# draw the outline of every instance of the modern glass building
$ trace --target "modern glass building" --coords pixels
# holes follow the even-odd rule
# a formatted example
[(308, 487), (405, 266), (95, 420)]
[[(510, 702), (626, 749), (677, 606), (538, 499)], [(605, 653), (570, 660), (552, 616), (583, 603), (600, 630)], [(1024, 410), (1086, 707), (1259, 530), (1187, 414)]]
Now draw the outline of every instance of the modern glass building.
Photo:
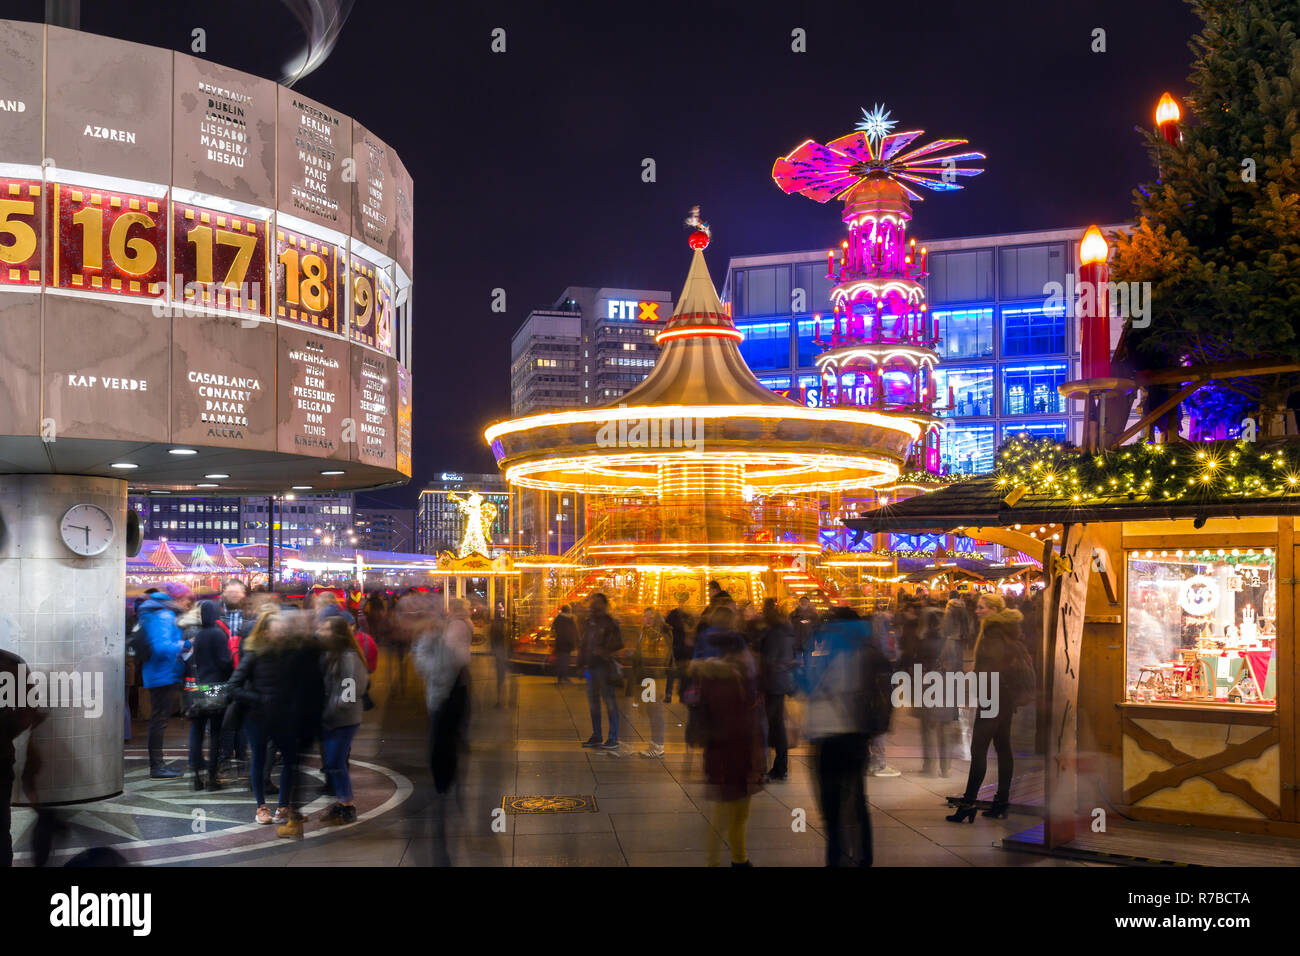
[[(277, 544), (290, 547), (335, 546), (349, 545), (354, 529), (354, 495), (350, 493), (322, 494), (297, 494), (285, 496), (276, 503), (274, 515), (277, 529)], [(266, 543), (271, 516), (269, 500), (265, 497), (246, 497), (242, 500), (241, 519), (243, 526), (242, 539), (243, 543)]]
[[(940, 362), (935, 374), (935, 412), (945, 419), (939, 448), (945, 472), (961, 474), (992, 471), (995, 452), (1008, 436), (1020, 432), (1079, 441), (1083, 406), (1065, 401), (1056, 386), (1079, 375), (1079, 322), (1063, 304), (1069, 274), (1077, 270), (1078, 245), (1085, 227), (928, 241), (930, 271), (925, 280), (928, 307), (938, 326)], [(741, 352), (764, 386), (809, 405), (820, 405), (820, 382), (815, 365), (817, 316), (829, 313), (831, 280), (826, 276), (826, 248), (804, 252), (738, 257), (730, 261), (723, 295), (744, 338)], [(1112, 343), (1117, 341), (1123, 319), (1112, 319)], [(1105, 234), (1128, 226), (1120, 224), (1101, 226)], [(1059, 283), (1053, 303), (1051, 283)]]
[(207, 545), (220, 544), (238, 544), (244, 541), (241, 529), (241, 499), (232, 497), (214, 498), (188, 496), (130, 495), (129, 506), (140, 516), (142, 536), (149, 539), (167, 538), (172, 541), (188, 542)]

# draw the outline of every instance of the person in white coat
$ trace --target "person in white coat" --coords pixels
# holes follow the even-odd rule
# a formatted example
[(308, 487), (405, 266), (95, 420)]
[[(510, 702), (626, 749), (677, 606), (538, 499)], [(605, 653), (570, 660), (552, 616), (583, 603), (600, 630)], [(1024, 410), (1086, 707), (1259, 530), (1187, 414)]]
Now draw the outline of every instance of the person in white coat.
[(424, 681), (430, 724), (430, 765), (437, 793), (445, 793), (455, 783), (460, 753), (464, 748), (470, 703), (470, 665), (473, 634), (467, 601), (456, 599), (451, 602), (450, 615), (441, 626), (431, 608), (420, 612), (422, 620), (418, 631), (421, 635), (415, 654), (416, 666)]

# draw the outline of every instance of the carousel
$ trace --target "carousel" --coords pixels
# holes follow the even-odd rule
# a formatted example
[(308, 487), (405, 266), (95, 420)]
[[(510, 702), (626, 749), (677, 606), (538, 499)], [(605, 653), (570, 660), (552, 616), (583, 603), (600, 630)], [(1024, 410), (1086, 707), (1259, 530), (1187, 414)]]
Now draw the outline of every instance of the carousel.
[(818, 537), (821, 503), (828, 493), (895, 483), (922, 429), (912, 417), (866, 408), (801, 406), (761, 386), (737, 349), (742, 337), (718, 298), (703, 255), (711, 237), (707, 225), (692, 217), (692, 264), (672, 318), (656, 338), (662, 351), (650, 375), (613, 405), (539, 414), (491, 425), (484, 435), (510, 485), (582, 494), (587, 504), (587, 534), (561, 562), (538, 562), (526, 587), (536, 624), (546, 624), (556, 605), (602, 590), (617, 606), (704, 606), (713, 579), (739, 602), (788, 597), (798, 592), (784, 584), (815, 566), (821, 551)]

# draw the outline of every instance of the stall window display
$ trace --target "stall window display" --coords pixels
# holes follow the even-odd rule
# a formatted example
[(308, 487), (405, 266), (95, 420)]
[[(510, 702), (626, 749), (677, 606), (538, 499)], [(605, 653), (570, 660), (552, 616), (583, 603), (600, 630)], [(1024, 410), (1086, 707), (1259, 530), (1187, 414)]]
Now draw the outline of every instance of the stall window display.
[(1276, 592), (1275, 559), (1272, 549), (1207, 548), (1193, 551), (1129, 552), (1128, 559), (1126, 677), (1127, 700), (1137, 703), (1187, 703), (1273, 707), (1276, 703)]

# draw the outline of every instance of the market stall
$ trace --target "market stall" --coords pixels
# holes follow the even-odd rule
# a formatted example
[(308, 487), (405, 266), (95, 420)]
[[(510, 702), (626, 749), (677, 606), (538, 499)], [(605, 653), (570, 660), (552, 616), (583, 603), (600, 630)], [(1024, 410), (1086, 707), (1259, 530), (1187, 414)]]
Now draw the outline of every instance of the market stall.
[(1300, 836), (1299, 770), (1294, 749), (1300, 725), (1295, 704), (1294, 598), (1300, 507), (1300, 439), (1290, 438), (1251, 443), (1230, 441), (1127, 446), (1094, 455), (1043, 444), (1009, 447), (995, 475), (959, 484), (846, 522), (852, 528), (873, 531), (960, 531), (974, 536), (1003, 538), (1021, 528), (1058, 522), (1063, 532), (1043, 562), (1050, 581), (1044, 624), (1044, 659), (1055, 662), (1043, 676), (1041, 720), (1047, 727), (1047, 846), (1068, 842), (1100, 801), (1135, 819)]

